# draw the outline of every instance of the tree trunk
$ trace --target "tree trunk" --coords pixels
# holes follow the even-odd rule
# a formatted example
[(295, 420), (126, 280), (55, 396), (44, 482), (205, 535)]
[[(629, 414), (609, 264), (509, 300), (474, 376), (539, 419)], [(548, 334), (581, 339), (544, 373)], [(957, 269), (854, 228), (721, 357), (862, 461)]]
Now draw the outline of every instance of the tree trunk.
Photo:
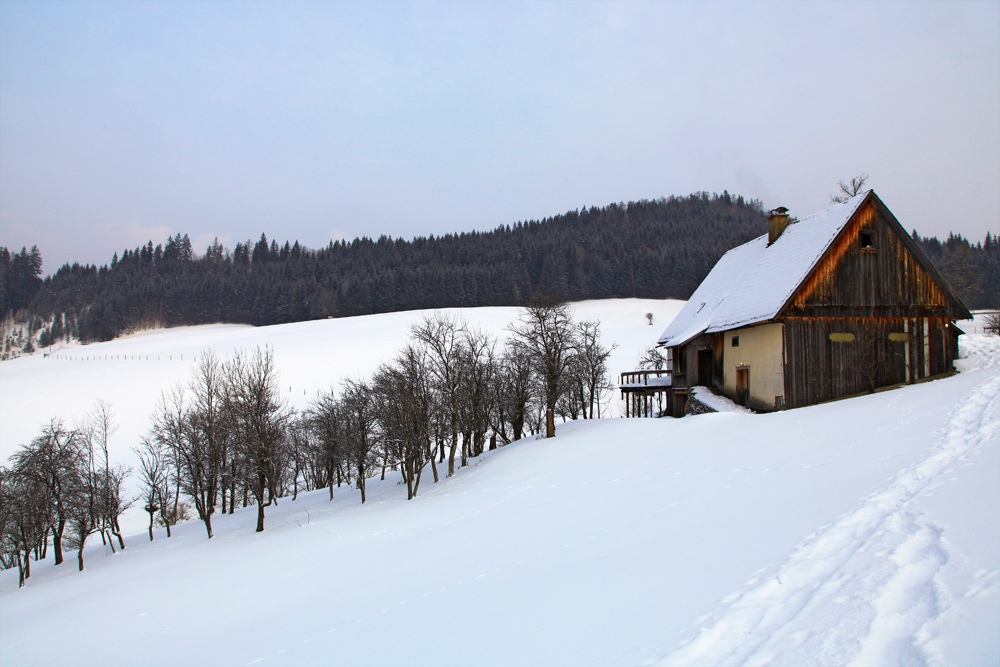
[[(436, 462), (437, 450), (432, 450), (431, 453), (430, 460), (432, 468), (434, 483), (436, 483), (439, 481), (439, 477)], [(440, 447), (440, 444), (437, 445)]]
[(211, 522), (211, 518), (212, 514), (207, 512), (204, 521), (208, 537), (210, 540), (213, 536), (213, 532)]
[(263, 502), (258, 502), (257, 523), (256, 532), (263, 532), (264, 528), (264, 506)]
[(58, 529), (54, 528), (53, 531), (53, 546), (55, 557), (55, 564), (57, 565), (63, 563), (62, 544), (62, 530), (65, 525), (65, 521), (60, 519)]
[(512, 424), (513, 432), (513, 441), (517, 441), (523, 438), (524, 421), (525, 423), (524, 417), (522, 412), (517, 418), (513, 420)]
[(554, 410), (550, 407), (546, 412), (546, 438), (550, 438), (555, 436)]
[(412, 499), (414, 495), (412, 468), (412, 462), (408, 461), (400, 465), (400, 467), (407, 486), (408, 500)]
[(150, 510), (149, 513), (150, 517), (149, 518), (149, 529), (148, 527), (150, 541), (154, 541), (153, 529), (154, 525), (154, 512), (157, 510)]
[(118, 540), (121, 550), (125, 550), (125, 545), (123, 541), (122, 532), (119, 524), (117, 519), (115, 519), (113, 525), (113, 533)]
[(414, 498), (417, 495), (422, 474), (423, 465), (417, 467), (416, 474), (416, 478), (413, 487), (413, 494)]
[(448, 464), (448, 477), (454, 476), (455, 466), (455, 457), (458, 447), (458, 436), (457, 431), (453, 431), (451, 449), (449, 453)]
[(78, 571), (84, 571), (84, 561), (83, 556), (84, 544), (85, 540), (82, 540), (77, 554), (78, 556)]

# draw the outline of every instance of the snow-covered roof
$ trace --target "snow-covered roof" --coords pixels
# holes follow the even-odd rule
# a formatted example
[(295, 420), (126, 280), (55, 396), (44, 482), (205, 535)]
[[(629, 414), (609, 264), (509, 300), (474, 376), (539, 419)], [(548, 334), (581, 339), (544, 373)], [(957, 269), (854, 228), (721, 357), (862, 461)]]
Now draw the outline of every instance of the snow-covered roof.
[(704, 332), (717, 332), (766, 321), (774, 318), (824, 254), (871, 191), (867, 191), (789, 225), (774, 243), (769, 246), (767, 234), (727, 251), (692, 295), (685, 306), (660, 337), (659, 344), (672, 346), (682, 344)]

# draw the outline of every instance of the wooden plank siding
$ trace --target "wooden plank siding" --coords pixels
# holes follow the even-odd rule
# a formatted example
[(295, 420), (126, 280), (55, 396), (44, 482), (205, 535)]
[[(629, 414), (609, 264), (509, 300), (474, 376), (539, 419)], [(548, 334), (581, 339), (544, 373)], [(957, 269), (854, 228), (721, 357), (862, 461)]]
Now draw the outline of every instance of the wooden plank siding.
[[(785, 372), (785, 407), (797, 407), (951, 372), (953, 362), (957, 357), (957, 332), (950, 321), (968, 315), (964, 305), (950, 293), (893, 216), (870, 198), (856, 213), (779, 314), (778, 320), (784, 322)], [(837, 342), (829, 338), (831, 334), (854, 334), (854, 340)]]
[[(871, 391), (880, 387), (910, 382), (951, 372), (953, 362), (957, 357), (957, 330), (947, 318), (811, 318), (788, 318), (784, 320), (785, 374), (785, 408), (793, 408)], [(854, 334), (854, 340), (841, 342), (831, 341), (830, 334)], [(890, 334), (905, 334), (908, 340), (890, 340)]]
[[(752, 302), (714, 321), (715, 313), (705, 322), (701, 334), (670, 348), (676, 361), (671, 392), (677, 395), (696, 384), (707, 384), (736, 401), (739, 388), (746, 389), (755, 410), (777, 410), (805, 406), (950, 373), (958, 356), (958, 330), (953, 323), (972, 316), (889, 210), (872, 190), (836, 220), (836, 227), (818, 227), (812, 236), (803, 232), (799, 245), (780, 246), (780, 237), (763, 248), (764, 258), (743, 249), (722, 271), (728, 281), (741, 270), (771, 272), (778, 288), (757, 300), (753, 294), (738, 294)], [(720, 277), (709, 290), (718, 305), (731, 294)], [(794, 288), (781, 280), (786, 264), (800, 282)], [(781, 324), (780, 332), (768, 334), (766, 329)], [(741, 336), (743, 346), (732, 346), (734, 337)], [(693, 319), (678, 331), (688, 332)], [(804, 279), (805, 261), (812, 261)], [(784, 303), (776, 303), (791, 291)]]
[[(890, 221), (870, 199), (859, 209), (829, 250), (786, 305), (781, 314), (786, 316), (853, 317), (923, 317), (960, 319), (967, 312), (962, 304), (943, 290), (932, 273), (928, 271), (911, 249), (910, 239), (895, 220)], [(863, 233), (871, 236), (871, 246), (863, 249), (861, 239)]]

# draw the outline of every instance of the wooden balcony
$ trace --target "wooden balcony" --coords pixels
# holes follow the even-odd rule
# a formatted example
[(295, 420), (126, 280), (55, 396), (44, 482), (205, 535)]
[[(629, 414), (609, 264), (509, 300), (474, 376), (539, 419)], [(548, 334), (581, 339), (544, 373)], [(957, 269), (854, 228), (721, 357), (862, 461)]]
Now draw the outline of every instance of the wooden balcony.
[(672, 371), (668, 369), (660, 370), (639, 370), (620, 373), (620, 387), (623, 391), (627, 389), (637, 389), (645, 387), (668, 387), (672, 385)]
[(626, 406), (626, 417), (650, 417), (662, 414), (669, 404), (669, 393), (672, 387), (674, 378), (672, 371), (668, 368), (660, 370), (638, 370), (621, 373), (619, 387)]

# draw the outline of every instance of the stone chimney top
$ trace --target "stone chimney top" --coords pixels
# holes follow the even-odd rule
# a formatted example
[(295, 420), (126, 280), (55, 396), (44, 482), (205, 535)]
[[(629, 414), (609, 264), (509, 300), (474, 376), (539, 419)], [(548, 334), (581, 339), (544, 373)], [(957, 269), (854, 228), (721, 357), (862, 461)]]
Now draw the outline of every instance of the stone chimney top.
[(790, 219), (787, 207), (779, 207), (770, 211), (768, 215), (768, 245), (773, 244), (781, 235), (788, 225)]

